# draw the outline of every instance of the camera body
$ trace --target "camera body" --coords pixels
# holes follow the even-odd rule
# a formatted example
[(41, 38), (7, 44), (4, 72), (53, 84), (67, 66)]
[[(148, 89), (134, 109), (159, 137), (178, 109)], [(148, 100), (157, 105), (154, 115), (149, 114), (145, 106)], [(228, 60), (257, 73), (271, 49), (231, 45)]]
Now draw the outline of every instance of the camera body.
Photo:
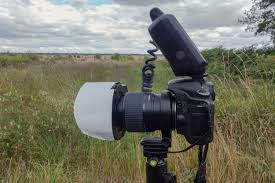
[(214, 85), (210, 82), (208, 82), (202, 78), (203, 79), (191, 79), (189, 78), (185, 79), (171, 80), (168, 85), (168, 90), (173, 93), (175, 98), (176, 104), (176, 127), (177, 133), (184, 135), (188, 142), (191, 144), (201, 145), (209, 143), (213, 140), (214, 116), (214, 102), (215, 98)]

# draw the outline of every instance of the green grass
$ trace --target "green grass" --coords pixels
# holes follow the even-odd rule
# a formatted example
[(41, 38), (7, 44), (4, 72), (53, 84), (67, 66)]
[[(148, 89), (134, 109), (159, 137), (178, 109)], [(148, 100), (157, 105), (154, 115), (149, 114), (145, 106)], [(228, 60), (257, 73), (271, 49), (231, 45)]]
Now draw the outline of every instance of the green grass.
[(26, 64), (30, 63), (34, 61), (37, 61), (38, 59), (39, 58), (35, 55), (33, 54), (0, 54), (0, 67), (4, 67), (12, 65), (12, 66)]
[[(81, 85), (88, 81), (120, 81), (127, 84), (130, 91), (140, 91), (141, 64), (136, 62), (112, 62), (103, 61), (90, 63), (85, 65), (73, 62), (49, 65), (44, 63), (17, 67), (0, 67), (0, 179), (4, 182), (124, 182), (144, 182), (144, 159), (139, 142), (141, 137), (151, 134), (132, 134), (128, 133), (120, 141), (108, 142), (96, 140), (81, 134), (75, 123), (73, 115), (73, 105), (74, 99)], [(207, 160), (208, 166), (207, 171), (209, 182), (275, 182), (275, 176), (275, 130), (275, 88), (273, 80), (252, 79), (248, 77), (234, 77), (230, 74), (223, 74), (222, 76), (210, 75), (216, 86), (217, 97), (216, 101), (215, 140), (210, 146), (210, 152)], [(169, 155), (169, 168), (177, 172), (179, 182), (192, 182), (197, 168), (197, 154), (195, 149), (185, 154)], [(171, 70), (166, 63), (157, 63), (154, 91), (158, 92), (166, 87), (169, 80), (173, 78)], [(183, 137), (174, 133), (173, 149), (180, 149), (187, 145)]]

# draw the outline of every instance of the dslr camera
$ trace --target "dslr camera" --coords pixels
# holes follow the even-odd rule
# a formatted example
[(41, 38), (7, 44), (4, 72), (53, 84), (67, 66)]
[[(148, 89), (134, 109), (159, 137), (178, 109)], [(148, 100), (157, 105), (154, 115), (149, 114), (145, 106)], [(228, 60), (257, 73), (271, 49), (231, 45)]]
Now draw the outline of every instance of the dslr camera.
[[(162, 132), (162, 138), (143, 138), (140, 144), (144, 146), (144, 154), (147, 158), (147, 182), (176, 182), (175, 175), (167, 173), (166, 160), (168, 149), (171, 145), (171, 131), (175, 130), (179, 134), (184, 136), (191, 146), (199, 145), (201, 154), (199, 170), (201, 176), (196, 178), (197, 183), (205, 172), (205, 163), (203, 157), (202, 148), (210, 143), (213, 139), (214, 117), (214, 102), (215, 98), (214, 85), (210, 82), (206, 80), (206, 70), (207, 62), (203, 57), (193, 42), (180, 24), (174, 16), (170, 14), (164, 14), (159, 8), (153, 8), (150, 13), (152, 23), (148, 29), (156, 49), (147, 51), (154, 57), (147, 60), (142, 71), (142, 77), (141, 92), (128, 92), (126, 85), (119, 82), (87, 82), (81, 88), (76, 98), (74, 106), (74, 115), (78, 126), (83, 133), (94, 138), (105, 140), (118, 140), (122, 138), (126, 132), (152, 132), (158, 130)], [(159, 49), (170, 65), (177, 79), (169, 81), (167, 88), (158, 94), (152, 93), (153, 80), (156, 55), (153, 53)], [(151, 166), (152, 159), (157, 161), (156, 167)]]

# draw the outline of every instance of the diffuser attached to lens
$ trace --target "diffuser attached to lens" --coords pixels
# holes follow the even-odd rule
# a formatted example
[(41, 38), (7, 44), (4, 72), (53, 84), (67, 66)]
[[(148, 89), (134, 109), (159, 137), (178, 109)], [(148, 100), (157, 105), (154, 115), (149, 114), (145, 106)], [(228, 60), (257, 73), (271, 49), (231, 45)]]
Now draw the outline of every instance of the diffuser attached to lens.
[(98, 139), (105, 140), (115, 140), (113, 132), (112, 119), (112, 113), (113, 97), (115, 91), (113, 87), (116, 83), (114, 82), (100, 82), (94, 83), (88, 82), (83, 85), (77, 95), (74, 106), (74, 115), (78, 126), (83, 133), (87, 135)]

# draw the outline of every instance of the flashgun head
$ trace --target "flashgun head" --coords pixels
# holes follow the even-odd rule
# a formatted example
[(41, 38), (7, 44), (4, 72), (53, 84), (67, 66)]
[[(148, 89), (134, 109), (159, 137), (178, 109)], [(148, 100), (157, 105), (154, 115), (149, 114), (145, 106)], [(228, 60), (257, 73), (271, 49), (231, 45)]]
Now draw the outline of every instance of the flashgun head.
[(117, 113), (112, 112), (115, 110), (117, 111), (119, 106), (113, 104), (122, 97), (127, 91), (127, 86), (119, 83), (111, 82), (87, 82), (82, 86), (77, 95), (74, 105), (74, 116), (77, 124), (80, 130), (85, 134), (92, 137), (102, 140), (118, 140), (124, 135), (125, 131), (121, 123), (118, 123), (116, 119)]
[(148, 29), (151, 36), (153, 40), (168, 61), (173, 71), (176, 76), (189, 76), (193, 77), (200, 78), (204, 75), (207, 64), (207, 62), (201, 54), (197, 47), (183, 28), (174, 15), (169, 14), (165, 14), (158, 8), (153, 8), (150, 13), (151, 18), (153, 22)]

